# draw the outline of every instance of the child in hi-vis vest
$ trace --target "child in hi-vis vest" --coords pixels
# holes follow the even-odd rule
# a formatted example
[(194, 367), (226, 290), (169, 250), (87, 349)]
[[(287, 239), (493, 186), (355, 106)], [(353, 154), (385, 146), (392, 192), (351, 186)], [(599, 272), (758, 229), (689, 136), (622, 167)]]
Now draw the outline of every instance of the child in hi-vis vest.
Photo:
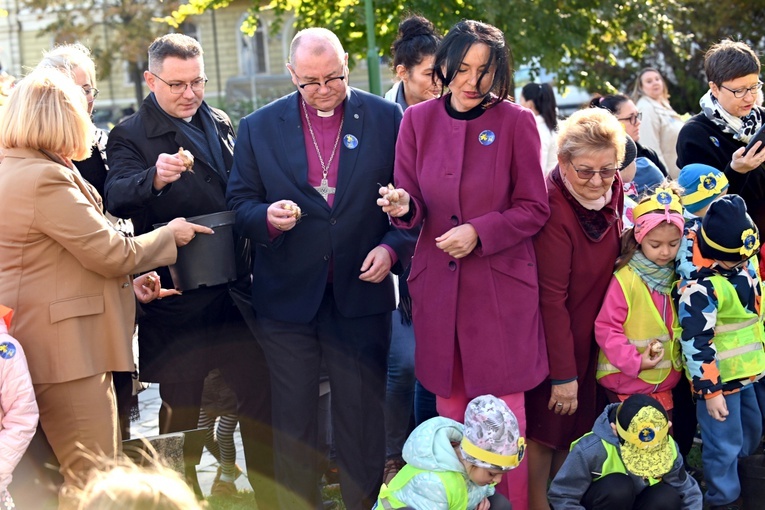
[(698, 484), (686, 471), (676, 443), (668, 434), (671, 424), (666, 411), (657, 400), (643, 394), (634, 394), (621, 403), (609, 404), (595, 423), (591, 432), (572, 443), (570, 452), (551, 484), (548, 493), (549, 502), (554, 510), (702, 510), (702, 496)]
[(387, 485), (382, 486), (375, 509), (458, 510), (511, 510), (510, 502), (501, 494), (495, 493), (494, 486), (501, 480), (504, 473), (518, 466), (523, 458), (525, 447), (524, 437), (520, 437), (517, 419), (504, 401), (491, 395), (482, 395), (470, 401), (465, 412), (464, 425), (444, 417), (438, 417), (427, 420), (415, 429), (405, 443), (402, 454), (406, 464)]
[(762, 419), (753, 387), (765, 372), (765, 359), (762, 309), (761, 304), (762, 290), (757, 268), (756, 254), (760, 245), (758, 230), (747, 213), (743, 199), (737, 195), (725, 195), (712, 202), (696, 235), (692, 257), (696, 270), (692, 277), (681, 278), (676, 294), (679, 324), (682, 329), (680, 338), (688, 376), (697, 399), (696, 412), (703, 440), (702, 461), (707, 488), (706, 499), (711, 509), (738, 507), (741, 489), (737, 471), (737, 458), (753, 454), (760, 442), (762, 427)]
[(596, 341), (600, 347), (596, 376), (600, 384), (607, 389), (610, 402), (619, 402), (636, 393), (649, 395), (660, 401), (667, 412), (672, 409), (672, 389), (680, 378), (680, 347), (673, 337), (673, 326), (676, 316), (670, 293), (675, 279), (674, 261), (682, 238), (684, 223), (680, 198), (668, 184), (664, 184), (642, 200), (633, 210), (634, 226), (622, 234), (622, 253), (595, 324)]

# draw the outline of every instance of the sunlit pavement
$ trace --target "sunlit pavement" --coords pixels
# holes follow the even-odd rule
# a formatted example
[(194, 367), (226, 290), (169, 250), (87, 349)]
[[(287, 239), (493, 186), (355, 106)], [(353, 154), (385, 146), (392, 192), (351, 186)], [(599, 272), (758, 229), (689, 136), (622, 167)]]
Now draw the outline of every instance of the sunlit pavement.
[[(131, 424), (131, 438), (136, 438), (153, 436), (158, 434), (158, 417), (161, 401), (157, 384), (152, 384), (138, 395), (139, 401), (140, 419)], [(200, 463), (197, 467), (198, 478), (200, 486), (205, 496), (209, 495), (211, 487), (217, 471), (217, 460), (205, 449)], [(237, 452), (237, 464), (244, 470), (245, 465), (240, 433), (237, 426), (234, 436)], [(236, 483), (238, 489), (252, 490), (245, 476), (240, 476)]]

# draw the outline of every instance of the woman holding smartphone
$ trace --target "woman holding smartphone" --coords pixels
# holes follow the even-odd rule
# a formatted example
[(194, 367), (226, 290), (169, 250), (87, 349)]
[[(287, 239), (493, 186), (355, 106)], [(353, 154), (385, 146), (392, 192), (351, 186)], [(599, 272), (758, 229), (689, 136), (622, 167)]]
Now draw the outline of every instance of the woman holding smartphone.
[(738, 194), (745, 200), (748, 212), (761, 232), (765, 226), (765, 169), (762, 165), (765, 161), (765, 142), (756, 141), (748, 151), (746, 147), (753, 139), (765, 119), (765, 109), (756, 105), (757, 96), (763, 85), (759, 78), (761, 67), (758, 56), (747, 44), (726, 39), (710, 47), (705, 56), (705, 69), (709, 84), (709, 90), (700, 100), (702, 112), (691, 118), (681, 129), (677, 144), (678, 164), (680, 168), (691, 163), (702, 163), (724, 171), (730, 185), (728, 193)]

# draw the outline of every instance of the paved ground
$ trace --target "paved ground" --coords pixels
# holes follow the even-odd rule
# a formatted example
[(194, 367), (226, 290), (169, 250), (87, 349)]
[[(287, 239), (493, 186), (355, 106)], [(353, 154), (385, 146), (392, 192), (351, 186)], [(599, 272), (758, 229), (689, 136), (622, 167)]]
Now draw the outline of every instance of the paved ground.
[[(132, 438), (146, 437), (158, 434), (158, 414), (161, 402), (158, 390), (158, 385), (153, 384), (139, 395), (140, 420), (131, 424), (131, 434)], [(199, 483), (205, 496), (209, 495), (210, 491), (217, 469), (217, 462), (205, 449), (200, 464), (197, 468)], [(237, 448), (237, 464), (244, 470), (245, 465), (239, 429), (237, 428), (234, 436)], [(237, 488), (251, 490), (249, 483), (244, 475), (236, 481)]]

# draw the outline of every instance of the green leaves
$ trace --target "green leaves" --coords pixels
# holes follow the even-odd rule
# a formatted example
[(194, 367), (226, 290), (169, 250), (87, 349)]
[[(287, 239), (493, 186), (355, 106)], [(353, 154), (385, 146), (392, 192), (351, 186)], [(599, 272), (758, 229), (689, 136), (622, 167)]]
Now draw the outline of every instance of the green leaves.
[[(377, 44), (380, 56), (388, 55), (400, 20), (409, 13), (419, 13), (430, 19), (442, 33), (462, 18), (478, 19), (502, 28), (514, 56), (516, 69), (522, 65), (545, 69), (557, 75), (556, 85), (562, 90), (567, 84), (600, 93), (629, 92), (638, 70), (649, 65), (658, 68), (667, 81), (672, 97), (672, 105), (681, 113), (698, 108), (698, 99), (707, 87), (703, 71), (703, 52), (722, 37), (742, 38), (762, 54), (765, 49), (765, 1), (729, 0), (724, 3), (701, 0), (373, 0), (374, 4)], [(187, 17), (201, 14), (208, 10), (230, 7), (232, 0), (188, 0), (182, 4), (177, 0), (91, 0), (74, 6), (64, 0), (21, 0), (24, 6), (55, 14), (57, 20), (46, 29), (59, 41), (104, 39), (102, 20), (113, 34), (100, 54), (99, 69), (108, 71), (113, 57), (135, 63), (143, 59), (149, 43), (169, 26), (178, 27)], [(241, 29), (249, 35), (256, 31), (256, 19), (267, 11), (278, 19), (269, 29), (273, 34), (281, 28), (292, 30), (321, 25), (335, 31), (351, 57), (351, 62), (364, 60), (366, 53), (364, 0), (251, 0), (249, 11), (251, 16)], [(279, 25), (293, 19), (294, 28)]]
[(145, 63), (148, 46), (158, 36), (168, 32), (168, 25), (152, 21), (170, 16), (172, 12), (180, 7), (179, 0), (167, 0), (160, 2), (153, 0), (96, 0), (74, 3), (64, 0), (21, 0), (21, 5), (52, 18), (52, 22), (41, 30), (45, 33), (52, 34), (57, 43), (65, 43), (82, 42), (94, 50), (94, 57), (99, 77), (103, 79), (112, 72), (114, 63), (126, 61), (132, 78), (136, 83), (136, 105), (143, 100), (141, 87), (143, 67)]

